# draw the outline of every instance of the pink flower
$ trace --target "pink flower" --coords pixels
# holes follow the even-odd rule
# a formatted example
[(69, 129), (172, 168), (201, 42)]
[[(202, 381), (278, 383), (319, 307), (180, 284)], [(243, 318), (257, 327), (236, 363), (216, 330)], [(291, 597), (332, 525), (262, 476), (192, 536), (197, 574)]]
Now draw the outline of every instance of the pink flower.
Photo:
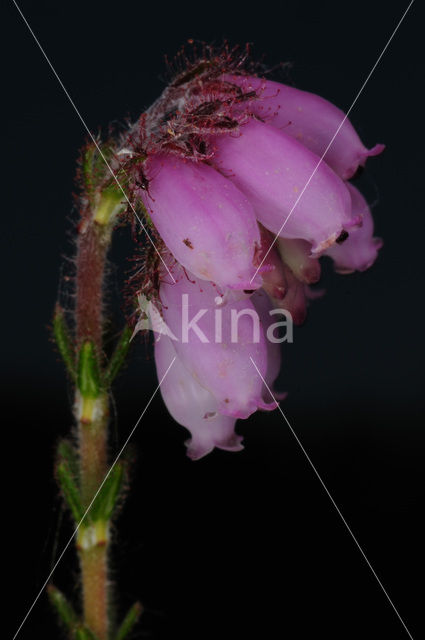
[(352, 209), (354, 213), (362, 216), (362, 226), (351, 233), (346, 241), (340, 245), (335, 244), (324, 253), (334, 259), (335, 269), (338, 273), (346, 274), (355, 271), (364, 271), (370, 267), (375, 262), (379, 250), (383, 243), (381, 239), (373, 237), (373, 219), (369, 207), (361, 193), (353, 185), (349, 184), (348, 185), (352, 200)]
[(254, 307), (248, 297), (240, 300), (225, 299), (222, 292), (212, 283), (200, 281), (189, 273), (187, 275), (181, 270), (172, 271), (177, 283), (162, 282), (160, 292), (164, 320), (177, 339), (173, 344), (180, 361), (199, 384), (210, 392), (217, 402), (217, 412), (237, 418), (246, 418), (259, 408), (267, 410), (273, 409), (277, 405), (269, 400), (265, 402), (262, 396), (262, 382), (250, 359), (252, 357), (261, 373), (265, 376), (267, 368), (267, 348), (264, 334)]
[[(286, 238), (301, 238), (312, 244), (312, 253), (319, 254), (336, 241), (343, 231), (357, 225), (360, 220), (352, 216), (350, 195), (344, 182), (323, 162), (317, 167), (319, 158), (295, 139), (267, 124), (252, 120), (241, 127), (238, 135), (220, 136), (215, 139), (215, 163), (249, 199), (253, 206), (258, 220), (269, 230)], [(303, 191), (308, 182), (308, 187)]]
[(154, 156), (147, 161), (146, 174), (149, 180), (149, 192), (141, 190), (137, 192), (163, 240), (176, 259), (199, 278), (212, 281), (220, 285), (236, 289), (253, 289), (261, 285), (261, 277), (251, 282), (255, 272), (253, 264), (255, 252), (260, 240), (258, 228), (252, 206), (246, 197), (231, 182), (207, 165), (183, 160), (175, 156), (166, 155)]
[[(172, 416), (191, 433), (187, 454), (197, 459), (216, 447), (234, 451), (242, 448), (241, 439), (234, 431), (236, 418), (246, 419), (258, 409), (271, 410), (277, 406), (266, 387), (272, 387), (281, 367), (281, 349), (275, 338), (275, 312), (301, 325), (306, 317), (308, 303), (323, 293), (310, 288), (321, 276), (320, 256), (331, 256), (339, 273), (366, 269), (375, 261), (381, 241), (373, 237), (373, 219), (363, 196), (346, 181), (365, 165), (367, 158), (383, 151), (383, 144), (367, 149), (342, 111), (318, 96), (244, 73), (243, 59), (233, 60), (229, 50), (209, 55), (206, 49), (204, 57), (182, 70), (132, 129), (122, 151), (123, 175), (129, 176), (135, 204), (142, 203), (157, 252), (148, 245), (140, 271), (142, 283), (136, 290), (144, 310), (135, 330), (146, 327), (148, 315), (159, 338), (155, 345), (155, 360), (160, 379), (174, 358), (174, 363), (161, 386), (163, 398)], [(160, 262), (158, 252), (177, 281), (173, 283)]]
[[(235, 418), (219, 414), (217, 401), (209, 391), (200, 385), (184, 366), (175, 351), (172, 340), (163, 334), (155, 343), (155, 360), (158, 378), (165, 376), (160, 388), (163, 399), (168, 410), (175, 420), (190, 431), (191, 439), (186, 442), (188, 455), (193, 459), (198, 459), (209, 453), (216, 447), (229, 451), (240, 451), (243, 447), (241, 437), (234, 432)], [(174, 357), (175, 359), (166, 376), (165, 375)]]
[(344, 120), (345, 114), (335, 106), (320, 96), (279, 83), (255, 77), (230, 75), (225, 75), (223, 79), (240, 87), (246, 93), (254, 90), (260, 98), (250, 103), (252, 112), (269, 124), (283, 131), (300, 142), (320, 157), (324, 154), (328, 146), (339, 127), (343, 123), (325, 156), (324, 161), (344, 180), (351, 178), (357, 171), (359, 167), (363, 167), (368, 157), (379, 155), (386, 147), (379, 143), (369, 150), (364, 146), (348, 118)]

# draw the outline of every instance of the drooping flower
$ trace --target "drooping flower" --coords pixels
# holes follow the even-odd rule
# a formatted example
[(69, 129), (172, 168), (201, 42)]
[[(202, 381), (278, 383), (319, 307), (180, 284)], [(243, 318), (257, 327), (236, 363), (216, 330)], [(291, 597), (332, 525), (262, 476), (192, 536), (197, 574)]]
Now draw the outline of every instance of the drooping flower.
[(263, 330), (253, 304), (248, 297), (234, 301), (231, 296), (224, 300), (224, 294), (212, 283), (198, 280), (191, 274), (174, 268), (173, 273), (176, 283), (162, 282), (160, 292), (164, 320), (178, 339), (173, 343), (176, 352), (182, 363), (199, 384), (209, 391), (217, 401), (217, 409), (219, 413), (237, 418), (246, 418), (259, 408), (267, 410), (275, 408), (275, 403), (269, 399), (265, 402), (262, 396), (262, 382), (249, 357), (253, 358), (262, 375), (266, 375), (267, 365), (267, 348)]
[(343, 232), (359, 224), (359, 219), (352, 215), (350, 195), (344, 182), (324, 163), (319, 163), (320, 158), (292, 137), (267, 124), (252, 120), (241, 128), (239, 135), (217, 137), (215, 141), (215, 163), (249, 199), (253, 206), (258, 220), (269, 230), (286, 238), (302, 238), (311, 244), (313, 253), (320, 254), (340, 237)]
[(255, 252), (259, 242), (259, 232), (252, 206), (246, 197), (232, 183), (206, 164), (192, 162), (170, 155), (155, 155), (147, 161), (145, 171), (150, 184), (148, 192), (139, 189), (138, 193), (163, 240), (176, 259), (199, 278), (235, 289), (253, 289), (261, 285), (261, 279), (257, 278), (251, 283), (256, 271), (253, 265)]
[(335, 244), (324, 253), (334, 259), (335, 269), (338, 273), (347, 274), (356, 271), (365, 271), (375, 262), (379, 250), (382, 246), (383, 242), (380, 238), (373, 237), (374, 226), (371, 211), (366, 201), (360, 192), (353, 185), (349, 184), (348, 185), (352, 201), (352, 211), (362, 216), (362, 226), (351, 233), (345, 242), (339, 245)]
[[(367, 158), (380, 154), (386, 148), (380, 143), (369, 150), (364, 146), (350, 121), (341, 110), (320, 96), (279, 83), (260, 78), (241, 75), (225, 75), (223, 79), (240, 87), (244, 93), (254, 92), (260, 98), (249, 103), (253, 113), (266, 122), (283, 131), (300, 142), (320, 157), (326, 152), (324, 160), (339, 176), (345, 180), (352, 178), (360, 167), (364, 167)], [(327, 149), (334, 136), (331, 146)]]
[[(198, 459), (209, 453), (216, 447), (229, 451), (238, 451), (243, 448), (242, 437), (236, 434), (234, 430), (236, 418), (223, 415), (218, 413), (218, 402), (208, 390), (201, 386), (184, 366), (174, 348), (172, 340), (167, 335), (161, 335), (155, 343), (155, 359), (157, 374), (160, 380), (164, 377), (160, 390), (167, 409), (175, 420), (190, 431), (191, 437), (186, 443), (188, 454), (193, 460)], [(172, 361), (172, 366), (166, 373)]]
[[(174, 357), (174, 364), (162, 383), (163, 398), (172, 416), (192, 433), (187, 452), (195, 459), (217, 447), (230, 450), (241, 449), (241, 437), (234, 433), (235, 419), (245, 419), (258, 409), (270, 410), (276, 407), (267, 386), (278, 400), (283, 397), (272, 388), (281, 364), (280, 345), (270, 338), (274, 320), (270, 311), (290, 314), (295, 325), (304, 322), (309, 302), (323, 293), (309, 288), (321, 278), (320, 257), (331, 256), (339, 273), (367, 269), (375, 260), (381, 242), (373, 237), (373, 219), (363, 196), (347, 182), (370, 157), (382, 152), (383, 144), (367, 150), (344, 113), (323, 98), (259, 77), (243, 56), (238, 58), (226, 47), (220, 54), (206, 48), (199, 59), (180, 71), (152, 106), (131, 129), (121, 151), (123, 175), (129, 178), (135, 205), (142, 204), (157, 250), (147, 246), (137, 291), (143, 303), (138, 329), (147, 327), (146, 315), (152, 314), (150, 326), (161, 335), (154, 348), (158, 374), (161, 378)], [(173, 275), (169, 279), (158, 255)]]

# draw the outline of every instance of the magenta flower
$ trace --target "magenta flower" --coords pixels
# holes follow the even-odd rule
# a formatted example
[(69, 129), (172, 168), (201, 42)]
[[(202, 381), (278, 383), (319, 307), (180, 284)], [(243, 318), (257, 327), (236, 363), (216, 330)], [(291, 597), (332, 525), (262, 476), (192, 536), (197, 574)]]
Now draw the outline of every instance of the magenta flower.
[(317, 95), (275, 82), (255, 77), (225, 75), (223, 79), (240, 87), (244, 93), (255, 92), (259, 97), (250, 104), (252, 110), (258, 117), (296, 139), (320, 157), (324, 154), (330, 142), (340, 126), (343, 123), (325, 157), (326, 163), (344, 180), (352, 178), (359, 168), (364, 166), (367, 158), (380, 154), (386, 146), (378, 144), (369, 150), (364, 146), (348, 118), (344, 120), (344, 113), (334, 105)]
[(267, 410), (273, 409), (277, 405), (268, 398), (267, 403), (262, 396), (262, 381), (252, 364), (250, 357), (254, 359), (262, 375), (266, 375), (267, 367), (267, 345), (257, 312), (248, 297), (238, 300), (230, 298), (225, 302), (223, 294), (215, 284), (197, 280), (193, 275), (176, 268), (173, 272), (176, 283), (171, 284), (165, 281), (161, 284), (160, 295), (165, 322), (177, 339), (173, 342), (175, 350), (181, 362), (200, 385), (209, 391), (216, 398), (218, 412), (225, 415), (245, 419), (259, 408)]
[(383, 243), (381, 239), (373, 237), (373, 231), (374, 227), (372, 215), (368, 205), (360, 192), (353, 185), (347, 184), (351, 195), (353, 212), (362, 216), (362, 226), (358, 229), (352, 232), (344, 243), (339, 245), (335, 244), (324, 253), (334, 259), (335, 269), (338, 273), (347, 274), (356, 271), (364, 271), (372, 266)]
[(253, 262), (256, 249), (259, 242), (259, 232), (252, 206), (246, 197), (232, 183), (206, 164), (186, 161), (175, 156), (160, 155), (149, 158), (145, 172), (150, 182), (149, 191), (138, 190), (138, 193), (163, 240), (178, 261), (199, 278), (235, 289), (253, 289), (261, 285), (261, 277), (251, 282), (255, 274)]
[[(137, 327), (145, 327), (146, 315), (151, 313), (151, 326), (160, 335), (154, 346), (159, 377), (165, 373), (173, 357), (177, 358), (162, 384), (163, 398), (172, 416), (192, 433), (187, 450), (192, 459), (203, 456), (215, 447), (239, 451), (242, 439), (234, 431), (236, 419), (246, 419), (258, 409), (272, 410), (276, 405), (263, 381), (272, 388), (281, 366), (280, 343), (284, 339), (275, 339), (289, 317), (296, 325), (304, 322), (309, 302), (322, 293), (309, 288), (320, 280), (322, 255), (331, 257), (339, 274), (368, 268), (375, 260), (382, 241), (374, 239), (372, 214), (360, 193), (347, 181), (364, 166), (367, 158), (383, 151), (383, 144), (368, 150), (342, 112), (323, 98), (243, 72), (242, 60), (232, 60), (230, 51), (194, 62), (178, 75), (132, 129), (130, 137), (123, 141), (122, 162), (126, 177), (130, 175), (135, 205), (143, 205), (150, 231), (173, 277), (169, 277), (153, 249), (147, 248), (138, 299), (147, 301)], [(338, 134), (326, 151), (339, 126)], [(273, 391), (278, 400), (284, 396)], [(284, 318), (279, 324), (276, 313)]]
[(190, 431), (191, 437), (186, 443), (188, 456), (194, 459), (198, 459), (210, 452), (216, 447), (229, 451), (238, 451), (243, 448), (242, 437), (234, 433), (236, 418), (219, 414), (217, 401), (211, 393), (199, 384), (182, 363), (175, 350), (172, 341), (169, 337), (163, 335), (155, 343), (155, 361), (159, 380), (164, 376), (174, 357), (176, 358), (169, 372), (165, 377), (160, 389), (166, 407), (175, 420)]
[[(249, 199), (253, 205), (258, 220), (269, 230), (287, 238), (302, 238), (311, 244), (313, 253), (319, 254), (334, 243), (343, 233), (359, 223), (359, 218), (353, 217), (349, 193), (343, 181), (323, 161), (313, 175), (320, 158), (286, 133), (266, 124), (253, 120), (241, 127), (239, 136), (218, 137), (215, 141), (215, 160), (217, 167), (228, 173), (229, 178)], [(302, 194), (303, 189), (310, 179), (308, 187)]]

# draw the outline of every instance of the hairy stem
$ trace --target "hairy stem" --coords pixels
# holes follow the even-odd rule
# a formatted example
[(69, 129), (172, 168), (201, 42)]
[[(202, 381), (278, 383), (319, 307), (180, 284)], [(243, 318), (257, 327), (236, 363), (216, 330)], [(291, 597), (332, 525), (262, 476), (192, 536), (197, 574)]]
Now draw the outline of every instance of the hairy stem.
[[(106, 254), (111, 234), (91, 218), (85, 217), (80, 225), (78, 239), (77, 262), (76, 313), (76, 335), (77, 349), (81, 350), (84, 345), (90, 345), (96, 365), (101, 367), (103, 354), (102, 344), (103, 330), (103, 288)], [(100, 486), (108, 470), (107, 434), (108, 420), (108, 397), (104, 391), (100, 392), (88, 386), (77, 385), (75, 404), (75, 410), (78, 426), (79, 448), (79, 470), (82, 504), (86, 510)], [(83, 614), (85, 623), (99, 640), (107, 640), (109, 631), (108, 610), (108, 553), (109, 539), (108, 524), (101, 527), (92, 526), (84, 528), (77, 540), (81, 571)]]

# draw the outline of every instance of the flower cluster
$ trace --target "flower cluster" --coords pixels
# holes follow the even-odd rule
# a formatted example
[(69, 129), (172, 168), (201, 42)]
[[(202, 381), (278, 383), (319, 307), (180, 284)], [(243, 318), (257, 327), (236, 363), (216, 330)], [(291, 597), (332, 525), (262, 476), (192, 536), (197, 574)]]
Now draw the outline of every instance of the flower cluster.
[[(161, 334), (154, 345), (159, 380), (164, 374), (173, 358), (177, 358), (161, 386), (163, 398), (172, 416), (192, 433), (187, 447), (191, 458), (198, 458), (215, 448), (240, 450), (242, 438), (234, 433), (235, 419), (246, 418), (258, 409), (273, 409), (276, 405), (264, 387), (261, 377), (271, 386), (280, 369), (280, 347), (266, 339), (266, 330), (271, 321), (270, 308), (289, 311), (295, 324), (303, 323), (308, 299), (314, 296), (308, 286), (320, 280), (320, 257), (331, 256), (339, 273), (366, 270), (375, 260), (381, 241), (373, 237), (373, 223), (369, 207), (360, 192), (349, 182), (365, 164), (367, 157), (377, 155), (385, 148), (381, 144), (367, 150), (344, 113), (323, 98), (255, 75), (229, 56), (218, 55), (196, 61), (178, 75), (136, 125), (121, 155), (133, 177), (133, 196), (144, 207), (146, 218), (162, 239), (163, 264), (157, 265), (161, 314), (173, 337)], [(186, 340), (182, 340), (183, 299), (188, 300), (194, 322)], [(230, 339), (230, 314), (238, 313), (239, 327), (237, 343)], [(261, 319), (261, 334), (258, 340), (252, 330), (252, 313)]]

